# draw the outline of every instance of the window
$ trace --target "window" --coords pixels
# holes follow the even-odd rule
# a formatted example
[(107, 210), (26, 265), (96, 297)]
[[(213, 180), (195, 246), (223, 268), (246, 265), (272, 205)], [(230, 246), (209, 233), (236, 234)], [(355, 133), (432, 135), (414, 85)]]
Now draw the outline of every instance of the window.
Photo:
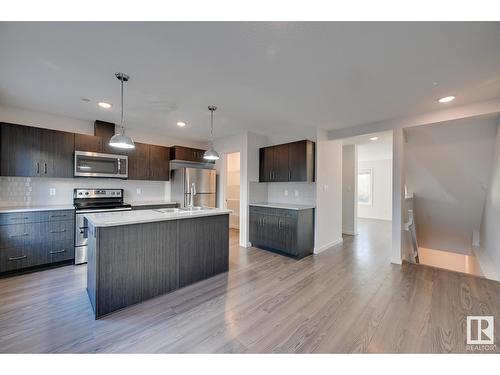
[(372, 169), (360, 169), (358, 172), (358, 204), (363, 205), (372, 205), (372, 188), (373, 176)]

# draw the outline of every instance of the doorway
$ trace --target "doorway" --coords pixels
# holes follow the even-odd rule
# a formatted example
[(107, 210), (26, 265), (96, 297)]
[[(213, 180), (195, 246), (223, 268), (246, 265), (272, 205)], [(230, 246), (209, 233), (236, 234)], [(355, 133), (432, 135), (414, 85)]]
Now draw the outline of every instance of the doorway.
[(393, 162), (392, 158), (393, 142), (392, 132), (381, 132), (343, 139), (342, 186), (342, 200), (343, 208), (342, 212), (343, 234), (350, 236), (360, 235), (361, 238), (371, 238), (382, 232), (386, 234), (392, 233), (392, 180)]
[(239, 238), (240, 216), (240, 152), (227, 153), (227, 161), (226, 196), (226, 208), (232, 211), (229, 217), (229, 225), (232, 233), (232, 237)]

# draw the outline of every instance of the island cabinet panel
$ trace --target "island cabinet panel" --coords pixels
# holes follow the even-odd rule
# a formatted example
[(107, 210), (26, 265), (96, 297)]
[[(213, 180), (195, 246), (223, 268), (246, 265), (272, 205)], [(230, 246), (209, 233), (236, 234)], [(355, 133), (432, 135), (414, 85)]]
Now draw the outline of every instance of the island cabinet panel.
[(142, 295), (143, 299), (151, 298), (159, 295), (164, 294), (177, 288), (177, 221), (165, 221), (167, 222), (150, 223), (144, 230), (144, 250), (143, 283)]
[(179, 220), (179, 287), (185, 286), (228, 270), (229, 239), (228, 237), (229, 215), (220, 215), (186, 220)]
[[(119, 309), (176, 289), (177, 281), (177, 266), (176, 262), (177, 252), (177, 228), (176, 221), (164, 221), (166, 222), (139, 224), (124, 226), (98, 228), (98, 247), (97, 256), (92, 253), (91, 260), (99, 262), (97, 283), (99, 291), (96, 303), (98, 317)], [(95, 244), (92, 242), (90, 247)]]

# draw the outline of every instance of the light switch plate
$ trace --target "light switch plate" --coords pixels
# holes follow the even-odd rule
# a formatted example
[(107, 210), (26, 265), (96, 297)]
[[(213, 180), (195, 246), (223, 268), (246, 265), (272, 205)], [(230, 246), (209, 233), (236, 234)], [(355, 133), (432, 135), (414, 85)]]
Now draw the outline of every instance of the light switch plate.
[(56, 189), (54, 188), (50, 188), (49, 191), (50, 196), (55, 196), (56, 194)]
[(142, 189), (141, 188), (137, 188), (136, 191), (136, 193), (137, 195), (141, 195), (142, 193)]
[(284, 195), (287, 196), (288, 196), (289, 193), (287, 189), (284, 190)]
[(299, 190), (296, 189), (294, 193), (295, 197), (298, 197), (299, 195)]

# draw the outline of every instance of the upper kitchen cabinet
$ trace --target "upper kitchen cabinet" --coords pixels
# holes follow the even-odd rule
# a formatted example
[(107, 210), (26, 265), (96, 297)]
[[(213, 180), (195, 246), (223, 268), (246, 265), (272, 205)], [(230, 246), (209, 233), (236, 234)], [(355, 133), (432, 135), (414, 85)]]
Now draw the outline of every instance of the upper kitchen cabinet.
[(83, 151), (101, 153), (103, 149), (103, 140), (101, 137), (97, 136), (82, 134), (75, 134), (75, 148), (74, 146), (75, 151)]
[(1, 126), (0, 174), (4, 176), (14, 176), (31, 177), (35, 176), (44, 177), (73, 177), (73, 154), (75, 143), (74, 134), (60, 131), (3, 123)]
[(210, 162), (202, 158), (206, 150), (192, 148), (181, 146), (172, 146), (170, 149), (170, 159), (175, 160), (195, 162), (205, 162), (203, 163)]
[(259, 182), (311, 182), (315, 181), (314, 164), (315, 166), (315, 145), (313, 141), (304, 140), (295, 142), (260, 148)]
[(170, 148), (166, 147), (135, 142), (135, 148), (127, 152), (129, 164), (128, 179), (137, 180), (168, 181), (170, 172), (169, 168), (170, 154)]
[(153, 145), (149, 145), (149, 180), (164, 181), (169, 181), (170, 169), (169, 165), (170, 159), (170, 148), (161, 146)]

